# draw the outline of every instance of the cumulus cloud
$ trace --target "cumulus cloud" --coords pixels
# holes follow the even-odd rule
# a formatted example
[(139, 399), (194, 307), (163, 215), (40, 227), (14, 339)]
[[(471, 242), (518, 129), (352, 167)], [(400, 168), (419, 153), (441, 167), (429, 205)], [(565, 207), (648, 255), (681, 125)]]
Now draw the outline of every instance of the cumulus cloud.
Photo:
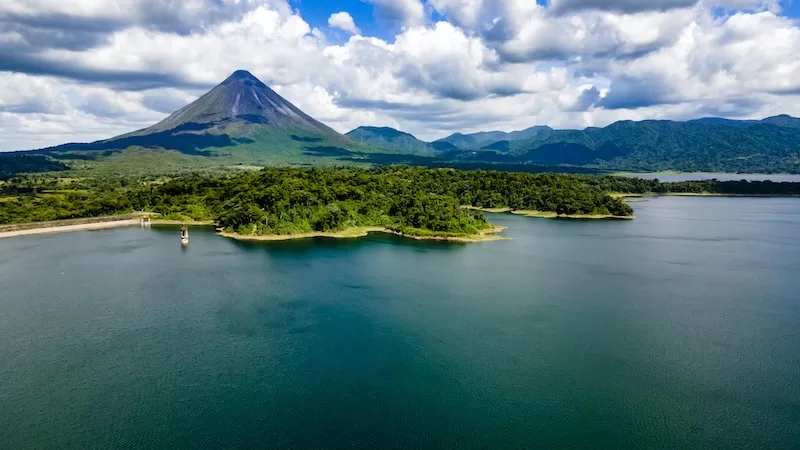
[(597, 10), (621, 13), (634, 13), (648, 11), (666, 11), (681, 8), (689, 8), (703, 2), (706, 6), (734, 9), (767, 10), (776, 11), (780, 10), (780, 0), (551, 0), (550, 5), (552, 11), (558, 14), (584, 10)]
[(328, 20), (328, 25), (332, 27), (340, 29), (348, 32), (352, 34), (360, 34), (361, 32), (354, 22), (354, 20), (350, 14), (346, 12), (339, 12), (331, 15)]
[(390, 22), (397, 23), (403, 26), (416, 26), (424, 23), (426, 18), (425, 8), (420, 0), (364, 0), (376, 6), (379, 17)]
[(418, 0), (370, 0), (381, 18), (398, 25), (392, 38), (362, 36), (348, 13), (332, 14), (327, 25), (353, 33), (347, 41), (333, 45), (285, 0), (192, 0), (180, 3), (151, 0), (121, 0), (112, 4), (98, 0), (10, 0), (0, 3), (0, 150), (34, 148), (66, 142), (101, 139), (151, 125), (197, 97), (237, 69), (247, 69), (306, 112), (343, 132), (361, 125), (391, 125), (430, 140), (458, 131), (510, 130), (545, 124), (558, 127), (602, 126), (621, 119), (682, 119), (711, 115), (754, 118), (782, 113), (800, 114), (800, 29), (796, 21), (781, 15), (774, 1), (739, 0), (683, 2), (607, 1), (553, 0), (551, 8), (526, 0), (429, 0), (424, 4)]
[(238, 19), (248, 12), (261, 7), (267, 7), (286, 15), (291, 14), (291, 9), (285, 0), (190, 0), (174, 1), (152, 0), (117, 0), (111, 3), (104, 0), (6, 0), (0, 4), (0, 18), (1, 22), (23, 21), (34, 27), (67, 30), (86, 30), (100, 32), (122, 28), (134, 25), (154, 30), (179, 33), (184, 35), (201, 30), (215, 24)]
[(562, 13), (569, 11), (592, 9), (627, 13), (658, 10), (665, 11), (670, 9), (690, 7), (696, 4), (699, 0), (552, 0), (551, 5), (552, 9), (557, 12)]
[(485, 21), (489, 22), (495, 18), (490, 17), (485, 10), (487, 6), (483, 0), (429, 0), (429, 3), (436, 11), (445, 16), (453, 23), (468, 29), (474, 29)]

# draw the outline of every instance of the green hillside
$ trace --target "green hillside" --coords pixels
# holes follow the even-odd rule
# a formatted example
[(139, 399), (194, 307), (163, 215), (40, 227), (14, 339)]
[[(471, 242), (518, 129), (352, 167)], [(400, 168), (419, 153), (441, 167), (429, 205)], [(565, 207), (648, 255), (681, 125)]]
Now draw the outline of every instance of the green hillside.
[(361, 142), (375, 148), (387, 151), (391, 153), (402, 153), (426, 156), (433, 156), (436, 151), (431, 145), (418, 139), (409, 133), (405, 133), (389, 127), (371, 127), (363, 126), (347, 133), (346, 136), (356, 141)]
[(446, 153), (446, 158), (461, 161), (596, 168), (612, 171), (620, 170), (650, 172), (665, 170), (719, 172), (775, 172), (800, 173), (800, 119), (783, 115), (758, 121), (737, 121), (713, 118), (685, 122), (663, 121), (621, 121), (603, 128), (589, 128), (582, 130), (554, 130), (547, 138), (537, 137), (531, 139), (514, 141), (500, 141), (470, 150), (452, 150)]
[(474, 150), (493, 145), (498, 142), (505, 141), (509, 142), (534, 139), (545, 139), (553, 133), (553, 129), (546, 126), (535, 126), (524, 130), (510, 132), (494, 131), (469, 134), (456, 133), (445, 138), (435, 141), (434, 144), (448, 144), (455, 148), (465, 150)]
[(800, 172), (800, 130), (766, 123), (758, 123), (747, 126), (734, 126), (687, 122), (653, 121), (634, 122), (626, 121), (616, 123), (604, 128), (591, 128), (579, 131), (559, 131), (544, 141), (525, 141), (512, 143), (512, 153), (516, 161), (535, 164), (565, 164), (583, 166), (594, 166), (615, 170), (648, 171), (676, 170), (680, 171), (731, 172)]

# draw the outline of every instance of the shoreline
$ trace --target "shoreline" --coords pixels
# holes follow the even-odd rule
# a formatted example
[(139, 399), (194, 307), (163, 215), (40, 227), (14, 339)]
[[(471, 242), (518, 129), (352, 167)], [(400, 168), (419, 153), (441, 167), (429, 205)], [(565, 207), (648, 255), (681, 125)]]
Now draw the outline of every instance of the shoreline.
[(140, 223), (139, 219), (126, 219), (119, 220), (95, 222), (67, 225), (62, 225), (48, 226), (36, 228), (28, 228), (10, 231), (0, 232), (0, 239), (25, 236), (47, 234), (52, 234), (81, 231), (87, 231), (134, 226)]
[(554, 212), (528, 211), (523, 210), (519, 210), (510, 212), (513, 214), (528, 217), (573, 220), (634, 220), (636, 216), (620, 216), (609, 214), (574, 214), (570, 215), (562, 214), (558, 214)]
[(529, 210), (514, 210), (511, 208), (482, 208), (470, 206), (465, 206), (466, 209), (478, 210), (483, 212), (494, 213), (509, 213), (527, 217), (556, 219), (579, 220), (633, 220), (636, 216), (620, 216), (608, 214), (609, 215), (575, 214), (570, 215), (564, 214), (559, 214), (552, 212)]
[[(472, 236), (441, 236), (431, 235), (427, 236), (406, 234), (381, 227), (356, 227), (336, 232), (318, 232), (284, 235), (240, 235), (236, 233), (217, 232), (219, 236), (240, 240), (271, 241), (281, 241), (322, 237), (342, 239), (366, 237), (370, 232), (380, 232), (417, 240), (433, 240), (471, 243), (504, 240), (511, 238), (495, 235), (508, 228), (500, 226), (492, 226)], [(36, 223), (30, 223), (0, 226), (0, 239), (36, 235), (98, 230), (127, 227), (133, 227), (141, 224), (140, 220), (143, 215), (123, 215), (100, 218), (74, 219)], [(213, 226), (216, 222), (210, 221), (183, 221), (167, 219), (151, 219), (151, 226), (175, 226), (179, 225), (194, 226)]]
[(511, 238), (496, 235), (508, 228), (501, 226), (493, 226), (471, 236), (421, 236), (405, 234), (382, 227), (356, 227), (347, 229), (337, 232), (319, 232), (303, 233), (283, 235), (243, 235), (236, 233), (220, 232), (216, 234), (224, 237), (242, 241), (284, 241), (300, 239), (320, 238), (349, 239), (366, 237), (369, 233), (376, 232), (390, 234), (406, 238), (417, 240), (430, 240), (471, 243), (507, 240)]
[(800, 197), (800, 195), (794, 194), (737, 194), (715, 193), (706, 192), (696, 193), (683, 193), (679, 192), (661, 193), (656, 193), (651, 192), (647, 193), (611, 193), (607, 195), (628, 201), (628, 199), (633, 199), (655, 197), (729, 197), (774, 198), (793, 198)]
[(766, 177), (767, 176), (795, 176), (800, 174), (796, 173), (791, 173), (781, 172), (777, 173), (759, 172), (749, 172), (745, 173), (735, 172), (715, 172), (693, 171), (667, 170), (662, 171), (646, 172), (618, 171), (607, 172), (607, 175), (614, 176), (638, 178), (642, 176), (654, 177), (661, 176), (688, 175), (691, 176), (695, 175), (706, 176), (722, 175), (723, 176), (744, 176), (753, 175)]
[[(17, 224), (0, 226), (0, 239), (33, 235), (52, 234), (71, 232), (90, 231), (133, 226), (141, 225), (140, 219), (148, 214), (128, 214), (117, 216), (110, 216), (99, 218), (69, 219), (54, 221)], [(151, 225), (177, 225), (198, 226), (214, 226), (214, 221), (198, 221), (188, 222), (166, 219), (151, 219)]]

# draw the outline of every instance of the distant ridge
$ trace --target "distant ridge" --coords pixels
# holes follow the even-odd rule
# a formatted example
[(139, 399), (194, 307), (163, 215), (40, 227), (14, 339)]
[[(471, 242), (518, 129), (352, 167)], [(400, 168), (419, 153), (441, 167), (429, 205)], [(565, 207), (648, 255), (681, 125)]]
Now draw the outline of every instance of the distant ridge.
[(495, 131), (469, 134), (457, 133), (429, 144), (419, 140), (409, 134), (389, 128), (362, 127), (347, 134), (377, 147), (404, 153), (419, 153), (427, 144), (438, 158), (456, 163), (491, 164), (523, 164), (545, 166), (579, 167), (604, 170), (647, 171), (669, 170), (719, 172), (777, 172), (800, 173), (800, 119), (785, 115), (781, 115), (758, 120), (737, 120), (721, 118), (703, 118), (684, 122), (663, 120), (620, 121), (603, 128), (592, 127), (581, 130), (557, 130), (544, 126), (535, 126), (522, 131), (506, 132)]
[(346, 136), (358, 141), (372, 146), (376, 148), (417, 155), (426, 155), (431, 156), (435, 154), (435, 149), (429, 144), (418, 139), (413, 135), (388, 127), (378, 127), (362, 126), (347, 133)]
[(446, 143), (461, 149), (472, 149), (485, 147), (501, 141), (506, 141), (510, 142), (536, 138), (538, 137), (543, 139), (549, 137), (554, 130), (547, 126), (534, 126), (524, 130), (508, 132), (496, 131), (483, 132), (468, 134), (455, 133), (445, 138), (434, 141), (437, 143)]

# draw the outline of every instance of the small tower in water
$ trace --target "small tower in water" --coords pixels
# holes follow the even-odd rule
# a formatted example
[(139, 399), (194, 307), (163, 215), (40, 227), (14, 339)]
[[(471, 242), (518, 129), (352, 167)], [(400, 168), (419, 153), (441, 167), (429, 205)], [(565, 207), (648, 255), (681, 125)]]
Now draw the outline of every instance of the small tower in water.
[(184, 246), (188, 245), (189, 241), (189, 237), (188, 228), (185, 224), (181, 226), (181, 234), (180, 232), (181, 238), (181, 244)]

